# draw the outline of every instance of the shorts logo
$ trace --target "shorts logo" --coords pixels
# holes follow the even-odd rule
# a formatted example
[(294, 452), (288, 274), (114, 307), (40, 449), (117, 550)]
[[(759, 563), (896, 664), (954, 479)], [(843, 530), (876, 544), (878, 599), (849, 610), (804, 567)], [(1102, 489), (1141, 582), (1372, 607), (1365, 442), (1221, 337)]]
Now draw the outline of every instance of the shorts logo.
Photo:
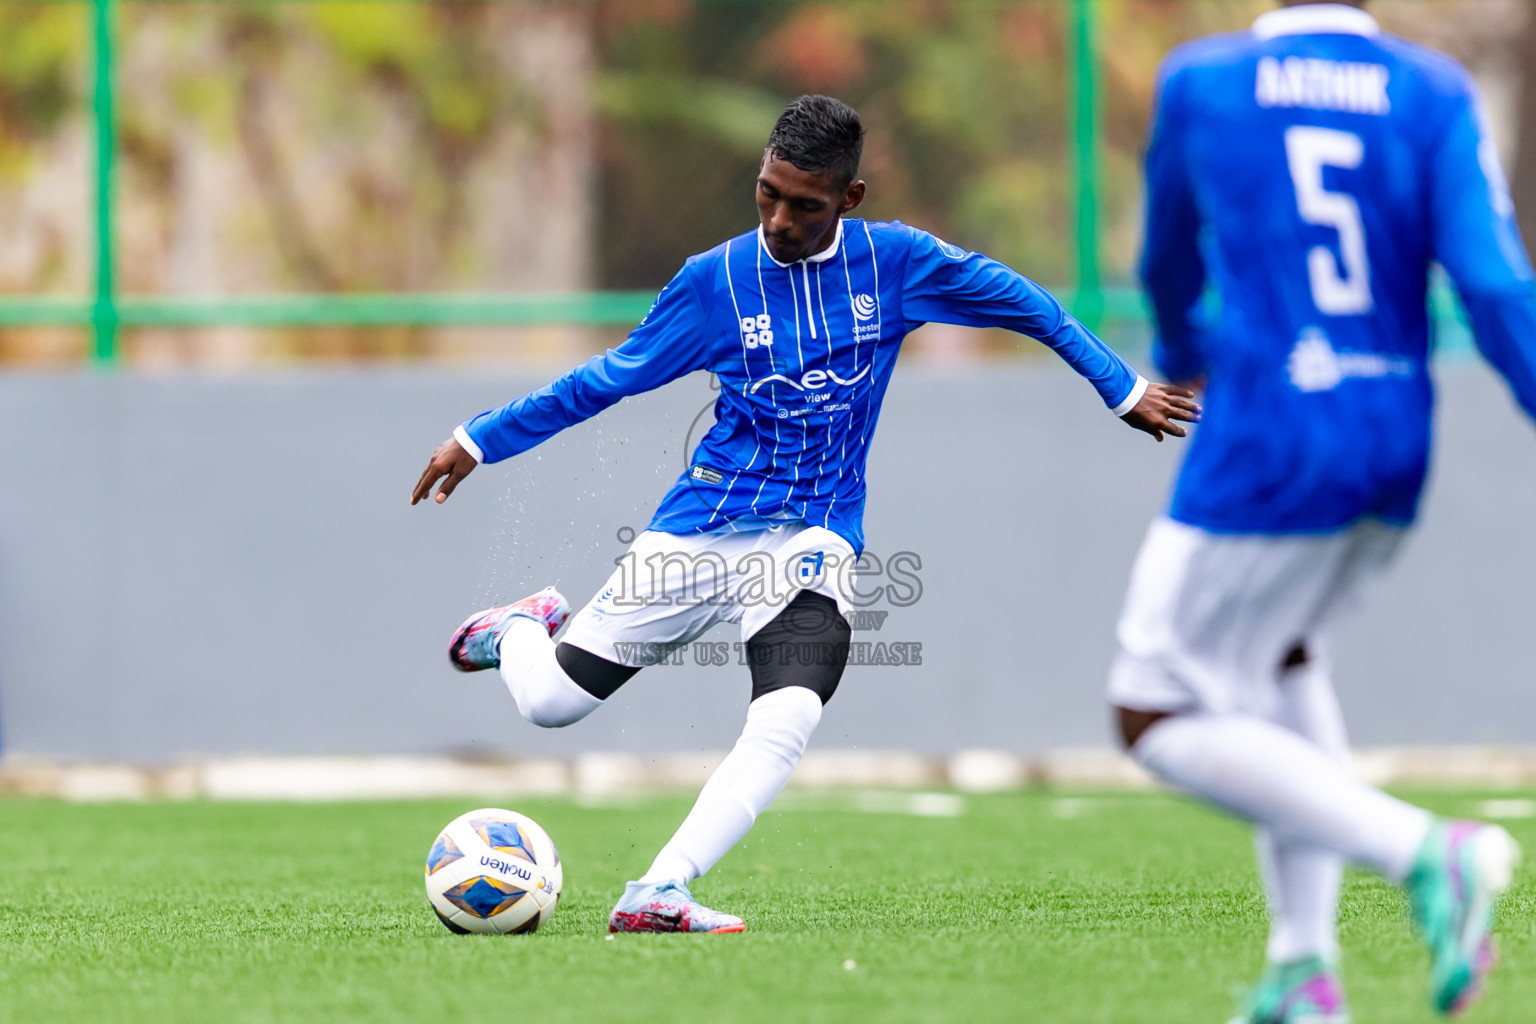
[(771, 317), (765, 312), (754, 317), (742, 317), (740, 321), (744, 346), (750, 349), (762, 346), (771, 346), (774, 340)]
[(868, 320), (874, 316), (877, 308), (875, 300), (869, 294), (861, 293), (853, 299), (853, 308), (856, 318), (860, 320)]
[(825, 551), (819, 551), (803, 556), (800, 561), (799, 576), (802, 581), (812, 581), (821, 577), (825, 561)]

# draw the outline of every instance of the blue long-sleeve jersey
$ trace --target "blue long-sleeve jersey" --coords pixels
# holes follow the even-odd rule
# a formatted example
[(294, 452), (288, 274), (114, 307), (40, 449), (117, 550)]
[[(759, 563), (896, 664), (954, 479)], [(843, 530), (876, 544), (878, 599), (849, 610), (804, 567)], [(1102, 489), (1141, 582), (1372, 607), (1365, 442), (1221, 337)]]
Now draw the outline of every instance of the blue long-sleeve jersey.
[(1005, 327), (1041, 340), (1090, 381), (1106, 404), (1121, 414), (1144, 392), (1145, 382), (1117, 355), (1065, 311), (1043, 288), (1002, 264), (905, 225), (844, 219), (833, 245), (816, 256), (788, 265), (776, 263), (757, 232), (748, 232), (687, 261), (628, 339), (543, 388), (464, 423), (455, 434), (480, 461), (495, 462), (520, 453), (621, 400), (705, 368), (719, 377), (714, 425), (694, 451), (690, 465), (662, 501), (649, 528), (670, 533), (704, 532), (788, 519), (826, 527), (862, 551), (866, 456), (902, 338), (925, 322)]
[[(1156, 317), (1155, 362), (1172, 379), (1209, 375), (1204, 416), (1174, 490), (1169, 514), (1177, 520), (1222, 533), (1332, 532), (1364, 516), (1405, 524), (1414, 518), (1428, 463), (1432, 401), (1427, 286), (1431, 262), (1441, 262), (1458, 288), (1482, 352), (1508, 382), (1522, 408), (1536, 416), (1536, 291), (1496, 154), (1481, 122), (1475, 86), (1464, 69), (1447, 57), (1382, 33), (1367, 13), (1333, 4), (1292, 7), (1262, 15), (1251, 31), (1194, 41), (1172, 52), (1163, 67), (1147, 164), (1148, 204), (1142, 276)], [(1208, 285), (1216, 301), (1201, 302)]]

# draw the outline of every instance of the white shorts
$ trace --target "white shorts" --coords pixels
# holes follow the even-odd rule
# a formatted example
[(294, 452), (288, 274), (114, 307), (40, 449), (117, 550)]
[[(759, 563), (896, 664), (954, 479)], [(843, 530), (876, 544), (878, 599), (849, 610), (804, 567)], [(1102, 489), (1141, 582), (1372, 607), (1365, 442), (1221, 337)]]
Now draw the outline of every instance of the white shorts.
[(1119, 649), (1110, 673), (1108, 698), (1116, 706), (1148, 711), (1241, 712), (1271, 717), (1279, 703), (1280, 664), (1298, 643), (1307, 643), (1309, 656), (1322, 657), (1323, 633), (1392, 562), (1406, 531), (1374, 520), (1363, 520), (1336, 534), (1297, 536), (1220, 535), (1160, 517), (1152, 524), (1137, 558), (1117, 631)]
[(639, 534), (602, 591), (574, 616), (562, 640), (607, 660), (637, 668), (658, 663), (720, 622), (740, 623), (743, 642), (772, 620), (801, 589), (821, 593), (835, 600), (845, 617), (853, 608), (847, 597), (856, 558), (845, 539), (826, 529), (797, 522), (750, 531), (679, 535), (649, 531)]

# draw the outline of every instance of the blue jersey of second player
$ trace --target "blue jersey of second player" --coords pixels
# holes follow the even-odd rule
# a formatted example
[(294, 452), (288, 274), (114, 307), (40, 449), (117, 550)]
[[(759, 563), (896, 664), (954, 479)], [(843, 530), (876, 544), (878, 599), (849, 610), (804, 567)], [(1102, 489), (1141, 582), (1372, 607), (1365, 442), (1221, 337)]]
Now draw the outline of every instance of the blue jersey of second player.
[[(1208, 376), (1204, 421), (1192, 443), (1172, 500), (1172, 518), (1218, 532), (1330, 532), (1365, 516), (1406, 524), (1415, 514), (1428, 460), (1432, 393), (1427, 367), (1431, 339), (1426, 303), (1430, 265), (1441, 262), (1460, 291), (1479, 345), (1527, 411), (1536, 415), (1536, 292), (1496, 153), (1481, 124), (1475, 88), (1466, 72), (1451, 59), (1382, 33), (1366, 12), (1331, 3), (1290, 7), (1260, 16), (1252, 31), (1198, 40), (1175, 51), (1164, 64), (1147, 164), (1148, 214), (1142, 273), (1156, 317), (1155, 361), (1173, 379)], [(1201, 301), (1209, 284), (1216, 301)]]
[(691, 371), (706, 369), (720, 378), (714, 425), (694, 451), (689, 467), (662, 501), (649, 528), (670, 533), (704, 532), (790, 520), (828, 528), (862, 551), (866, 456), (902, 338), (925, 322), (1005, 327), (1043, 341), (1093, 384), (1105, 404), (1123, 414), (1146, 386), (1123, 360), (1066, 312), (1044, 289), (1004, 265), (903, 224), (844, 219), (833, 244), (821, 254), (785, 266), (772, 259), (758, 232), (748, 232), (688, 261), (661, 293), (649, 314), (622, 345), (594, 357), (550, 385), (464, 423), (455, 435), (486, 463), (511, 457), (628, 396), (661, 386)]

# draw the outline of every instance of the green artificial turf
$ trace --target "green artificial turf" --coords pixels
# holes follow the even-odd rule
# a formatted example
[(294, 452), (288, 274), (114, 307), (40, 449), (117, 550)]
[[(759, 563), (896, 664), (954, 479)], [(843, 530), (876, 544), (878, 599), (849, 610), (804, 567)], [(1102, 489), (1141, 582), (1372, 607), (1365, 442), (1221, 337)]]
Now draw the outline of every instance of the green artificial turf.
[[(181, 803), (78, 805), (22, 800), (0, 801), (0, 1021), (774, 1021), (1224, 1022), (1260, 965), (1265, 918), (1246, 830), (1202, 808), (1161, 795), (1032, 793), (962, 798), (958, 817), (908, 814), (901, 796), (791, 793), (695, 890), (701, 899), (747, 918), (748, 933), (722, 936), (605, 936), (606, 915), (624, 880), (639, 874), (688, 808), (686, 798), (649, 798), (622, 805), (586, 806), (571, 800), (517, 800), (555, 836), (567, 872), (565, 898), (549, 927), (529, 937), (455, 936), (435, 921), (422, 894), (422, 861), (437, 830), (475, 801), (433, 801), (304, 805)], [(1348, 881), (1342, 915), (1346, 978), (1358, 1024), (1427, 1022), (1426, 965), (1396, 891), (1362, 874)], [(1470, 1022), (1530, 1022), (1536, 994), (1532, 909), (1536, 890), (1523, 875), (1501, 915), (1504, 964)], [(1442, 813), (1476, 812), (1480, 795), (1439, 793), (1423, 799)], [(1511, 831), (1536, 848), (1536, 822), (1516, 820)], [(954, 810), (941, 799), (918, 808)]]

